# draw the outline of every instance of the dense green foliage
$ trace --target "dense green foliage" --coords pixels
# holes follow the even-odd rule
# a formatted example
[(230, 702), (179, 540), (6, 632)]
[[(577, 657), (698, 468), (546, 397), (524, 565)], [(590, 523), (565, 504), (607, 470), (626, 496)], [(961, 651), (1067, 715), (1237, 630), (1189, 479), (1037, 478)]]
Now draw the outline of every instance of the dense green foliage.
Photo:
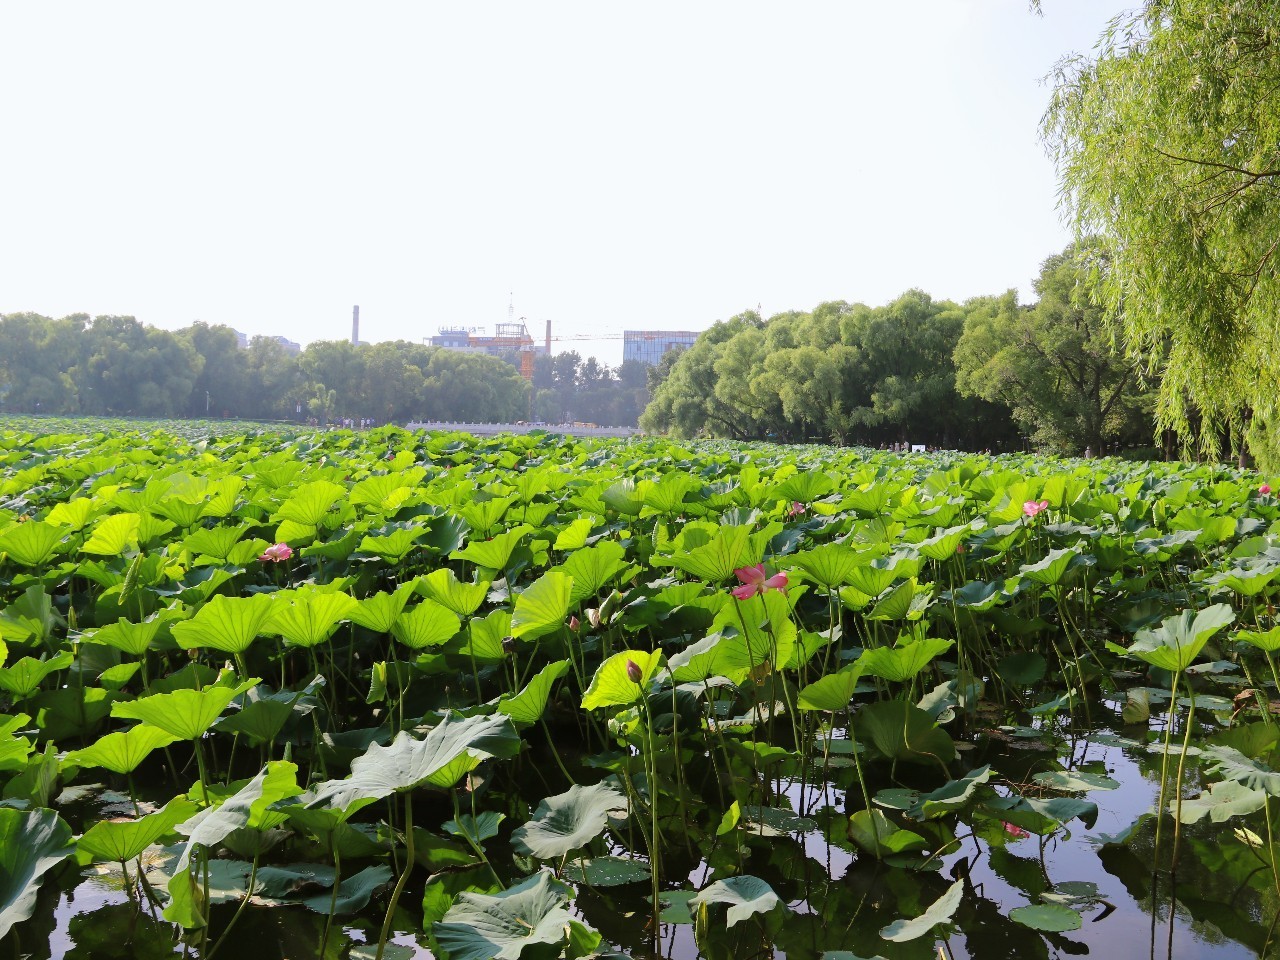
[(1077, 57), (1062, 64), (1044, 129), (1062, 174), (1064, 202), (1082, 233), (1099, 235), (1113, 264), (1100, 278), (1105, 302), (1122, 317), (1129, 344), (1161, 381), (1159, 420), (1215, 454), (1226, 437), (1236, 446), (1248, 428), (1249, 447), (1265, 462), (1280, 463), (1280, 403), (1272, 386), (1280, 377), (1276, 319), (1280, 311), (1280, 258), (1276, 257), (1280, 198), (1280, 6), (1268, 0), (1146, 0), (1137, 11), (1116, 19), (1105, 34), (1096, 57)]
[[(365, 418), (381, 423), (428, 419), (467, 422), (512, 422), (529, 416), (529, 389), (511, 362), (481, 354), (465, 354), (403, 341), (355, 346), (347, 341), (317, 341), (295, 355), (274, 338), (256, 337), (242, 349), (232, 328), (201, 323), (173, 332), (148, 327), (129, 317), (75, 315), (55, 321), (35, 314), (0, 315), (0, 412), (149, 417), (233, 417), (258, 420), (314, 420), (320, 423)], [(537, 418), (548, 421), (588, 420), (605, 425), (634, 426), (647, 398), (643, 368), (631, 363), (615, 371), (573, 353), (539, 361), (535, 378)]]
[(1047, 260), (1035, 285), (1038, 300), (1032, 307), (1019, 307), (1013, 290), (1000, 297), (968, 302), (964, 333), (954, 353), (959, 392), (1004, 404), (1037, 447), (1078, 455), (1090, 449), (1097, 453), (1114, 446), (1149, 445), (1152, 438), (1151, 401), (1136, 363), (1118, 350), (1101, 306), (1090, 297), (1089, 275), (1096, 267), (1089, 248), (1072, 248)]
[[(723, 443), (583, 442), (548, 434), (487, 440), (396, 431), (223, 435), (36, 433), (20, 422), (0, 431), (0, 933), (34, 944), (57, 899), (36, 897), (43, 884), (75, 882), (68, 855), (120, 886), (113, 905), (164, 954), (179, 928), (202, 957), (230, 942), (265, 957), (275, 945), (236, 937), (264, 915), (293, 918), (287, 956), (373, 956), (393, 932), (412, 935), (443, 959), (534, 956), (617, 958), (615, 946), (651, 958), (686, 923), (701, 956), (726, 960), (774, 946), (798, 960), (860, 956), (937, 957), (936, 938), (961, 930), (972, 956), (1041, 957), (1102, 946), (1159, 897), (1175, 942), (1191, 942), (1187, 920), (1260, 950), (1280, 905), (1272, 797), (1280, 796), (1280, 731), (1275, 722), (1280, 503), (1257, 478), (1231, 469)], [(1179, 857), (1176, 919), (1163, 878)], [(1106, 809), (1112, 834), (1083, 839)], [(1091, 725), (1113, 732), (1085, 743)]]
[(1013, 290), (999, 297), (978, 297), (958, 306), (914, 290), (882, 308), (826, 302), (810, 313), (782, 313), (767, 320), (748, 312), (712, 327), (689, 349), (653, 373), (653, 400), (640, 420), (644, 429), (676, 435), (885, 445), (907, 443), (961, 449), (1017, 449), (1025, 441), (1044, 451), (1070, 455), (1151, 444), (1154, 428), (1145, 386), (1137, 365), (1126, 357), (1090, 293), (1090, 279), (1104, 260), (1073, 247), (1047, 260), (1035, 285), (1037, 303), (1021, 307)]
[(921, 291), (911, 291), (890, 305), (877, 308), (839, 302), (822, 304), (810, 313), (783, 313), (766, 320), (750, 312), (717, 324), (679, 357), (640, 420), (643, 428), (686, 437), (704, 435), (737, 439), (777, 439), (785, 442), (820, 441), (873, 444), (908, 442), (971, 449), (1008, 447), (1018, 438), (1007, 413), (995, 404), (957, 394), (952, 356), (965, 324), (965, 309), (947, 301), (935, 301)]

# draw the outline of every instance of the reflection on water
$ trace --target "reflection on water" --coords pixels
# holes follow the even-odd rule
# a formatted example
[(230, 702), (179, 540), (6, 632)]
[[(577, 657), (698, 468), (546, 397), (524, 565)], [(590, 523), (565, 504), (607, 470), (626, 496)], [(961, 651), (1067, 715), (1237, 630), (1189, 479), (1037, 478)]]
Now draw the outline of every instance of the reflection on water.
[[(791, 909), (788, 916), (721, 931), (704, 945), (715, 960), (751, 956), (817, 960), (828, 950), (893, 960), (937, 960), (930, 938), (899, 944), (882, 940), (879, 929), (900, 917), (918, 915), (957, 878), (966, 877), (966, 895), (954, 920), (960, 930), (944, 947), (951, 957), (996, 960), (1089, 956), (1104, 958), (1254, 958), (1262, 954), (1280, 899), (1259, 880), (1260, 859), (1242, 844), (1221, 844), (1222, 827), (1187, 827), (1176, 882), (1179, 905), (1170, 920), (1168, 874), (1162, 875), (1156, 910), (1152, 911), (1152, 832), (1148, 818), (1124, 846), (1101, 846), (1090, 837), (1119, 833), (1155, 804), (1160, 756), (1108, 733), (1065, 741), (1056, 753), (1073, 766), (1106, 773), (1121, 783), (1117, 790), (1089, 795), (1100, 805), (1097, 823), (1088, 830), (1078, 820), (1045, 841), (1035, 836), (977, 837), (963, 821), (956, 826), (957, 845), (937, 860), (941, 869), (914, 873), (859, 855), (847, 838), (846, 790), (858, 790), (850, 772), (842, 769), (825, 787), (795, 782), (779, 783), (778, 798), (809, 817), (817, 829), (778, 836), (764, 830), (722, 841), (712, 850), (674, 851), (669, 860), (674, 876), (687, 876), (683, 889), (698, 889), (711, 881), (713, 870), (739, 869), (767, 881)], [(182, 944), (173, 926), (131, 902), (110, 876), (93, 876), (66, 865), (41, 891), (35, 916), (15, 930), (17, 955), (36, 960), (148, 960), (179, 954), (201, 957), (201, 943)], [(700, 955), (692, 922), (664, 923), (653, 938), (645, 884), (579, 892), (572, 909), (634, 960), (693, 960)], [(228, 960), (315, 957), (325, 917), (300, 907), (248, 908), (217, 953)], [(1038, 933), (1009, 919), (1009, 910), (1036, 902), (1038, 894), (1068, 880), (1096, 883), (1098, 901), (1082, 909), (1083, 928), (1065, 933)], [(980, 737), (965, 758), (973, 768), (989, 763), (1007, 782), (1025, 783), (1056, 754)], [(377, 940), (376, 921), (367, 919), (334, 930), (325, 960), (343, 960), (355, 945)], [(403, 908), (395, 940), (405, 956), (432, 957), (419, 930), (416, 907)], [(401, 903), (420, 904), (425, 876), (415, 876)], [(214, 909), (214, 934), (225, 926), (236, 906), (230, 902)], [(936, 785), (935, 770), (920, 780)], [(897, 776), (909, 780), (914, 772), (903, 768)], [(379, 917), (373, 906), (364, 916)]]

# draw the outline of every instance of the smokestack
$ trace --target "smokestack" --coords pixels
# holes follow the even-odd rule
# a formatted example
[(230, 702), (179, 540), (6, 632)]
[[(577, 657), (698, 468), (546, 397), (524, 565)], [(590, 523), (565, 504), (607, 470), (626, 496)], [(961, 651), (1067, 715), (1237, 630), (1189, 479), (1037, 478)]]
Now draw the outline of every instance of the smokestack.
[(551, 321), (549, 318), (546, 322), (546, 353), (548, 357), (551, 355)]
[(359, 305), (353, 306), (353, 315), (351, 341), (352, 345), (359, 345)]

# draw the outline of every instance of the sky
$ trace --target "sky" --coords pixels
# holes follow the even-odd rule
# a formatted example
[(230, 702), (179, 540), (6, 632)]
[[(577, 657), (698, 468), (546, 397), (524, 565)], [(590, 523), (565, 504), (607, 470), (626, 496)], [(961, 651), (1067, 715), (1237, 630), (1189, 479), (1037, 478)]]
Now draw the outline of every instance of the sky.
[(0, 4), (0, 312), (123, 314), (171, 330), (199, 321), (305, 342), (350, 337), (352, 305), (360, 304), (362, 340), (422, 340), (446, 326), (486, 327), (524, 317), (540, 342), (550, 319), (554, 347), (618, 364), (623, 329), (700, 330), (744, 310), (807, 310), (828, 299), (882, 305), (912, 287), (955, 301), (1017, 287), (1025, 302), (1041, 262), (1071, 240), (1057, 210), (1057, 180), (1037, 134), (1053, 65), (1065, 54), (1090, 52), (1108, 20), (1128, 6), (1117, 0), (1045, 0), (1040, 18), (1021, 0), (850, 0), (649, 2), (301, 3), (94, 2)]

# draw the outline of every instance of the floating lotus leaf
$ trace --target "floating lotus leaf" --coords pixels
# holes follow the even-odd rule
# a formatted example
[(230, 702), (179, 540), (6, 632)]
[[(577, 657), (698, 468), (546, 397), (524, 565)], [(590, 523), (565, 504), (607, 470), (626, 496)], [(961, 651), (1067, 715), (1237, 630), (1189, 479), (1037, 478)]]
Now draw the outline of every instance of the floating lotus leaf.
[(727, 926), (731, 927), (755, 915), (768, 912), (783, 903), (781, 899), (765, 881), (753, 876), (741, 875), (718, 881), (710, 885), (689, 901), (692, 907), (722, 903), (728, 905)]
[(880, 934), (883, 939), (898, 942), (914, 940), (931, 933), (936, 926), (951, 921), (960, 905), (964, 891), (964, 879), (957, 881), (922, 914), (914, 919), (899, 919), (881, 929)]
[(1009, 912), (1009, 917), (1016, 922), (1032, 929), (1047, 932), (1063, 932), (1079, 929), (1082, 925), (1082, 919), (1079, 913), (1064, 905), (1058, 904), (1039, 904), (1015, 908)]
[(434, 936), (450, 960), (519, 960), (526, 947), (539, 944), (554, 945), (565, 943), (568, 935), (567, 928), (573, 918), (565, 908), (571, 894), (570, 888), (556, 879), (549, 870), (543, 870), (499, 894), (459, 893), (442, 920), (433, 925)]
[(602, 834), (612, 813), (628, 810), (628, 800), (612, 786), (602, 783), (586, 787), (575, 784), (567, 792), (541, 801), (529, 822), (516, 829), (512, 835), (513, 846), (520, 852), (545, 860), (558, 859), (583, 846)]

